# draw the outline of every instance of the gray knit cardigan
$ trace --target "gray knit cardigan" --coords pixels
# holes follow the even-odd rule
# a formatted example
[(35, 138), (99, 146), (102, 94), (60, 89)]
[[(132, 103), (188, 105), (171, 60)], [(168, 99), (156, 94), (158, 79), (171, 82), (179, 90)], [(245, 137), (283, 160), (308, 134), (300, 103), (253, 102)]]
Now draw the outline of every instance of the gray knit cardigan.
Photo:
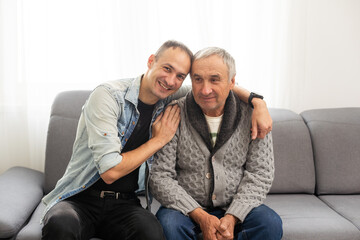
[(181, 111), (181, 121), (174, 138), (155, 155), (154, 160), (150, 174), (149, 185), (151, 193), (163, 206), (177, 210), (186, 215), (198, 207), (206, 209), (217, 207), (223, 208), (228, 214), (232, 214), (242, 221), (253, 208), (262, 204), (271, 187), (274, 176), (274, 162), (271, 132), (263, 139), (251, 140), (251, 118), (252, 110), (249, 105), (242, 102), (231, 91), (226, 101), (223, 118), (215, 146), (212, 147), (209, 131), (205, 118), (200, 107), (195, 102), (191, 91), (188, 95), (178, 101)]

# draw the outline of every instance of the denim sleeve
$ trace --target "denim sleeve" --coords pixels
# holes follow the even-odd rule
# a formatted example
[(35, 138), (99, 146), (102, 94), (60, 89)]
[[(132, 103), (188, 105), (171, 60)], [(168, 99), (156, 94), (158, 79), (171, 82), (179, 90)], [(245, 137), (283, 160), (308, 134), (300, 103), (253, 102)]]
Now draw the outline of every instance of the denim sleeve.
[(91, 150), (95, 163), (100, 175), (101, 174), (120, 163), (123, 157), (120, 154), (121, 144), (118, 135), (117, 121), (118, 119), (120, 109), (119, 105), (114, 98), (106, 88), (99, 86), (92, 93), (84, 106), (83, 111), (88, 137), (88, 146)]

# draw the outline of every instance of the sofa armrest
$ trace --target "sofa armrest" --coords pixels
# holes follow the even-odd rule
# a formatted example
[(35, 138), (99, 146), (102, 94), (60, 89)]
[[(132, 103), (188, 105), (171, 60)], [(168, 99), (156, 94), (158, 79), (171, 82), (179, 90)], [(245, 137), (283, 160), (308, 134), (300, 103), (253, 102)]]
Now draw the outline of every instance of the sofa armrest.
[(43, 195), (44, 174), (38, 171), (22, 167), (13, 167), (0, 175), (0, 238), (9, 238), (16, 234), (21, 228), (30, 216), (40, 201)]

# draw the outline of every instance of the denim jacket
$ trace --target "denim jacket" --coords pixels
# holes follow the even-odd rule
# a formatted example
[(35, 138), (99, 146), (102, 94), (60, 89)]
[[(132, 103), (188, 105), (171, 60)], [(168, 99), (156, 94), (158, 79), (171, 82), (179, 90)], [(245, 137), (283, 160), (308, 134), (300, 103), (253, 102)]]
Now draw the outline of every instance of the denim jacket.
[[(57, 183), (54, 189), (41, 200), (46, 206), (43, 217), (50, 208), (59, 202), (83, 191), (99, 180), (101, 174), (120, 163), (122, 160), (121, 152), (127, 141), (130, 137), (134, 129), (139, 118), (139, 112), (137, 108), (141, 77), (117, 80), (105, 83), (95, 88), (87, 100), (83, 107), (79, 121), (71, 158), (64, 175)], [(173, 100), (182, 97), (189, 91), (190, 87), (182, 87), (174, 95), (163, 100), (158, 101), (155, 106), (149, 131), (151, 139), (151, 125), (159, 114), (163, 111), (165, 106)], [(145, 191), (145, 178), (146, 162), (150, 169), (154, 157), (150, 157), (147, 161), (142, 164), (139, 170), (138, 184), (139, 188), (136, 192)]]

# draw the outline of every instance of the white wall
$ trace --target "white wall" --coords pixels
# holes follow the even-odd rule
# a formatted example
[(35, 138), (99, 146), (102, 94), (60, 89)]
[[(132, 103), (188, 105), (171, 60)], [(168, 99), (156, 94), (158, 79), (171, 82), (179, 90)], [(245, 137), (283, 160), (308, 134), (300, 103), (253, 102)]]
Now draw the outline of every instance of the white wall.
[[(284, 24), (279, 29), (285, 33), (277, 33), (276, 43), (274, 47), (274, 58), (266, 63), (271, 67), (278, 68), (267, 72), (261, 83), (246, 82), (245, 88), (252, 90), (256, 90), (264, 94), (269, 107), (286, 108), (298, 113), (308, 109), (321, 108), (352, 107), (360, 107), (360, 0), (292, 0), (283, 2), (289, 10), (287, 16), (283, 16), (278, 24)], [(267, 78), (272, 78), (271, 85), (266, 85)], [(280, 52), (279, 56), (275, 55)], [(271, 65), (274, 60), (275, 64)]]
[[(89, 53), (80, 38), (83, 34), (90, 49), (98, 40), (92, 28), (83, 29), (81, 23), (92, 19), (94, 27), (99, 19), (93, 18), (90, 10), (83, 14), (78, 27), (65, 26), (62, 17), (66, 9), (57, 10), (59, 17), (50, 18), (57, 23), (46, 21), (46, 13), (30, 22), (27, 15), (23, 16), (24, 25), (27, 29), (25, 36), (28, 41), (24, 48), (16, 49), (16, 41), (10, 40), (11, 34), (15, 35), (21, 33), (16, 24), (21, 18), (13, 16), (14, 27), (4, 20), (6, 15), (13, 14), (0, 7), (0, 33), (6, 32), (5, 36), (0, 36), (0, 45), (15, 48), (10, 58), (3, 58), (4, 47), (0, 49), (0, 72), (19, 72), (13, 75), (21, 75), (20, 71), (6, 67), (26, 50), (25, 55), (40, 55), (37, 61), (19, 62), (12, 65), (16, 67), (26, 67), (26, 74), (36, 80), (37, 85), (31, 81), (28, 87), (22, 82), (9, 77), (8, 84), (30, 89), (18, 99), (12, 91), (1, 92), (0, 103), (6, 94), (14, 106), (9, 105), (6, 112), (0, 112), (0, 122), (10, 123), (5, 127), (0, 123), (0, 173), (13, 166), (19, 165), (43, 171), (48, 108), (40, 108), (44, 104), (48, 104), (55, 95), (51, 89), (61, 84), (63, 80), (71, 77), (75, 80), (65, 83), (64, 88), (79, 89), (89, 89), (93, 87), (83, 87), (85, 80), (95, 87), (103, 77), (98, 73), (105, 72), (110, 80), (126, 71), (126, 76), (133, 76), (128, 73), (137, 72), (146, 67), (145, 58), (157, 47), (158, 43), (170, 39), (177, 39), (187, 44), (194, 51), (206, 46), (214, 45), (226, 48), (235, 58), (237, 62), (239, 84), (250, 90), (257, 91), (264, 94), (269, 107), (290, 109), (298, 113), (308, 109), (340, 107), (360, 107), (360, 0), (310, 0), (232, 1), (234, 8), (225, 16), (233, 14), (235, 20), (227, 25), (229, 18), (217, 19), (216, 11), (226, 12), (222, 1), (206, 1), (206, 3), (218, 5), (223, 8), (210, 9), (205, 8), (198, 15), (198, 10), (205, 1), (195, 1), (196, 8), (190, 9), (191, 16), (200, 15), (199, 22), (192, 18), (185, 18), (186, 22), (172, 28), (172, 23), (164, 20), (171, 18), (172, 13), (162, 14), (158, 13), (155, 21), (148, 25), (138, 22), (135, 29), (129, 26), (117, 12), (104, 19), (103, 23), (111, 23), (114, 16), (118, 18), (115, 25), (105, 24), (97, 26), (108, 26), (103, 37), (110, 44), (117, 45), (122, 56), (112, 55), (101, 44), (97, 50), (101, 58), (87, 57), (91, 63), (83, 64), (81, 58)], [(117, 44), (113, 38), (124, 33), (138, 39), (146, 33), (147, 40), (142, 41), (144, 52), (140, 50), (130, 64), (131, 70), (127, 67), (119, 68), (129, 62), (128, 55), (136, 50), (134, 45), (127, 49), (127, 44)], [(281, 16), (275, 20), (279, 27), (266, 28), (267, 18), (261, 14), (269, 12), (275, 15), (278, 11)], [(48, 84), (48, 78), (53, 79), (48, 91), (39, 93), (39, 86)], [(150, 38), (157, 28), (172, 30)], [(24, 109), (13, 110), (18, 104), (33, 101)], [(69, 46), (84, 54), (73, 55), (67, 51)], [(58, 48), (47, 47), (52, 50), (47, 53), (46, 44), (60, 44)], [(132, 20), (136, 19), (143, 9), (138, 9)], [(81, 43), (66, 41), (68, 37), (76, 39)], [(91, 66), (98, 67), (98, 71), (87, 71)], [(149, 5), (145, 13), (156, 11)], [(40, 0), (30, 2), (17, 1), (32, 5)], [(64, 41), (53, 43), (59, 37), (63, 37)], [(82, 1), (74, 1), (79, 4), (78, 9), (82, 9)], [(66, 4), (58, 2), (59, 7), (66, 8)], [(46, 11), (46, 4), (39, 4), (33, 7), (42, 6)], [(208, 34), (197, 36), (200, 30)], [(99, 6), (92, 1), (94, 9)], [(97, 61), (104, 63), (99, 68)], [(20, 116), (17, 112), (24, 112), (24, 116)], [(266, 11), (273, 7), (276, 11)], [(111, 4), (111, 1), (99, 5)], [(288, 7), (290, 11), (281, 11)], [(78, 12), (70, 12), (77, 16)], [(145, 59), (141, 63), (137, 59)], [(4, 79), (0, 79), (1, 87)], [(263, 40), (269, 37), (269, 42)], [(61, 58), (62, 55), (71, 57)], [(257, 42), (250, 46), (250, 42)], [(74, 70), (71, 74), (68, 70)]]
[(360, 107), (360, 0), (318, 0), (314, 1), (308, 0), (306, 40), (305, 57), (304, 81), (299, 91), (303, 91), (300, 99), (295, 99), (300, 103), (292, 110), (299, 111), (315, 108), (348, 107)]

